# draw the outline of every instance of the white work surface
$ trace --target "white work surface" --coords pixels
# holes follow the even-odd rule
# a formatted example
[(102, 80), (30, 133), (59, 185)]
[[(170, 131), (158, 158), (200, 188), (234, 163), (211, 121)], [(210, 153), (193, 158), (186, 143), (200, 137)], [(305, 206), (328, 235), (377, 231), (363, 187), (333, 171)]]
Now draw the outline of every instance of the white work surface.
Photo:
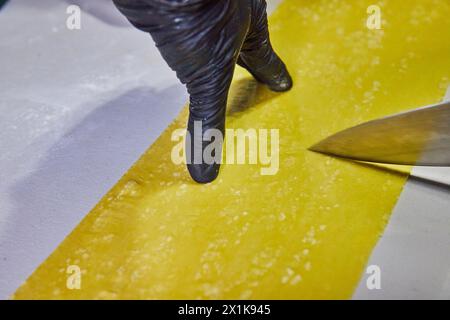
[[(149, 36), (134, 29), (117, 13), (110, 0), (12, 0), (0, 13), (0, 70), (3, 75), (0, 79), (0, 125), (2, 129), (0, 136), (0, 299), (6, 299), (57, 246), (159, 135), (179, 112), (188, 98), (183, 87), (160, 57)], [(375, 249), (369, 264), (379, 265), (382, 272), (382, 290), (366, 290), (364, 275), (354, 299), (403, 298), (450, 298), (450, 190), (411, 179), (407, 184), (385, 234)], [(82, 31), (69, 31), (66, 27), (66, 9), (69, 3), (79, 3), (85, 11), (82, 16)], [(279, 1), (269, 1), (270, 7), (274, 7)]]

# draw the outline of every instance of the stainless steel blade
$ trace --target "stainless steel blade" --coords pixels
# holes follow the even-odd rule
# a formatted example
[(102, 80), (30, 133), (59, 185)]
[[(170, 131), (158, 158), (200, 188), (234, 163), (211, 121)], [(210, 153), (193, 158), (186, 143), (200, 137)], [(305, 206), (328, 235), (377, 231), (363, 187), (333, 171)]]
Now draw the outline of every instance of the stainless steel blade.
[(365, 123), (338, 133), (313, 146), (310, 150), (317, 152), (340, 157), (363, 161), (393, 164), (424, 166), (450, 166), (450, 101), (437, 104)]

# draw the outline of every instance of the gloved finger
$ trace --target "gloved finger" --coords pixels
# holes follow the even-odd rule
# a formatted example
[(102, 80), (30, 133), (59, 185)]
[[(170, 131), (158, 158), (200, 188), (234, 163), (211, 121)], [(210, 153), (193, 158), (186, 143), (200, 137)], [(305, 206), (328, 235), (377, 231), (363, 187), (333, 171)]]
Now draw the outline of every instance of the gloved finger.
[(238, 62), (238, 64), (245, 68), (259, 81), (268, 85), (273, 91), (288, 91), (292, 86), (292, 80), (285, 65), (273, 49), (270, 40), (266, 10), (267, 6), (265, 0), (251, 0), (252, 10), (252, 15), (249, 32), (243, 44)]
[[(195, 0), (179, 2), (160, 0), (113, 0), (118, 7), (137, 28), (150, 33), (163, 57), (171, 68), (175, 71), (181, 82), (185, 84), (190, 95), (190, 115), (188, 125), (188, 132), (191, 138), (186, 147), (192, 152), (187, 152), (188, 169), (192, 177), (199, 182), (210, 182), (218, 176), (219, 163), (209, 164), (202, 161), (198, 162), (195, 155), (202, 152), (205, 147), (202, 134), (209, 129), (218, 129), (224, 137), (225, 129), (225, 115), (228, 93), (239, 52), (247, 33), (250, 23), (251, 8), (249, 0), (242, 1), (228, 0)], [(201, 122), (201, 135), (194, 133), (196, 120)]]

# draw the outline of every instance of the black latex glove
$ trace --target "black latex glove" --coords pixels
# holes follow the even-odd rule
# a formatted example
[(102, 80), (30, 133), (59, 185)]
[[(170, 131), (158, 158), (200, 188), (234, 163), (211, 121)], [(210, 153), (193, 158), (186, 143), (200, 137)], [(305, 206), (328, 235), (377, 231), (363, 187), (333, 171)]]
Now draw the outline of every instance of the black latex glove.
[(203, 132), (211, 128), (218, 129), (224, 134), (227, 97), (236, 63), (244, 67), (259, 81), (267, 85), (274, 91), (288, 91), (292, 86), (292, 81), (284, 64), (273, 50), (269, 39), (265, 0), (113, 0), (118, 8), (134, 26), (143, 31), (150, 33), (162, 55), (168, 64), (176, 73), (181, 82), (186, 85), (190, 98), (190, 113), (187, 130), (191, 134), (190, 145), (185, 146), (193, 152), (187, 153), (188, 169), (193, 179), (200, 183), (208, 183), (217, 178), (220, 163), (207, 164), (205, 162), (194, 164), (194, 154), (204, 150), (194, 150), (194, 146), (206, 147), (209, 142), (202, 142), (202, 136), (194, 136), (194, 121), (202, 121)]

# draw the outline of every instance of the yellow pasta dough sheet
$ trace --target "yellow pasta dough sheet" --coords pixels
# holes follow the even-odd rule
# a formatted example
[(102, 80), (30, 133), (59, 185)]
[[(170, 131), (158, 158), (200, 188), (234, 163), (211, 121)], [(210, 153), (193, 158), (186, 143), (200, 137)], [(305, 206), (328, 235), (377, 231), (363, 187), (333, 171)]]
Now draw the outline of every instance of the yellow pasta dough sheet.
[[(382, 29), (367, 28), (368, 8), (374, 1), (315, 0), (285, 0), (269, 20), (273, 45), (286, 62), (294, 78), (295, 86), (289, 93), (277, 94), (258, 84), (242, 69), (237, 70), (230, 95), (227, 123), (228, 128), (279, 129), (279, 172), (271, 176), (261, 176), (262, 165), (224, 165), (217, 181), (208, 185), (199, 185), (190, 180), (184, 165), (176, 165), (171, 161), (172, 131), (186, 126), (186, 109), (74, 230), (14, 294), (15, 299), (343, 299), (351, 297), (362, 275), (371, 252), (382, 234), (407, 178), (407, 174), (332, 158), (306, 151), (309, 146), (335, 132), (369, 120), (440, 101), (450, 81), (450, 2), (446, 0), (375, 0), (381, 10)], [(76, 288), (70, 287), (70, 278), (77, 267), (81, 273)]]

